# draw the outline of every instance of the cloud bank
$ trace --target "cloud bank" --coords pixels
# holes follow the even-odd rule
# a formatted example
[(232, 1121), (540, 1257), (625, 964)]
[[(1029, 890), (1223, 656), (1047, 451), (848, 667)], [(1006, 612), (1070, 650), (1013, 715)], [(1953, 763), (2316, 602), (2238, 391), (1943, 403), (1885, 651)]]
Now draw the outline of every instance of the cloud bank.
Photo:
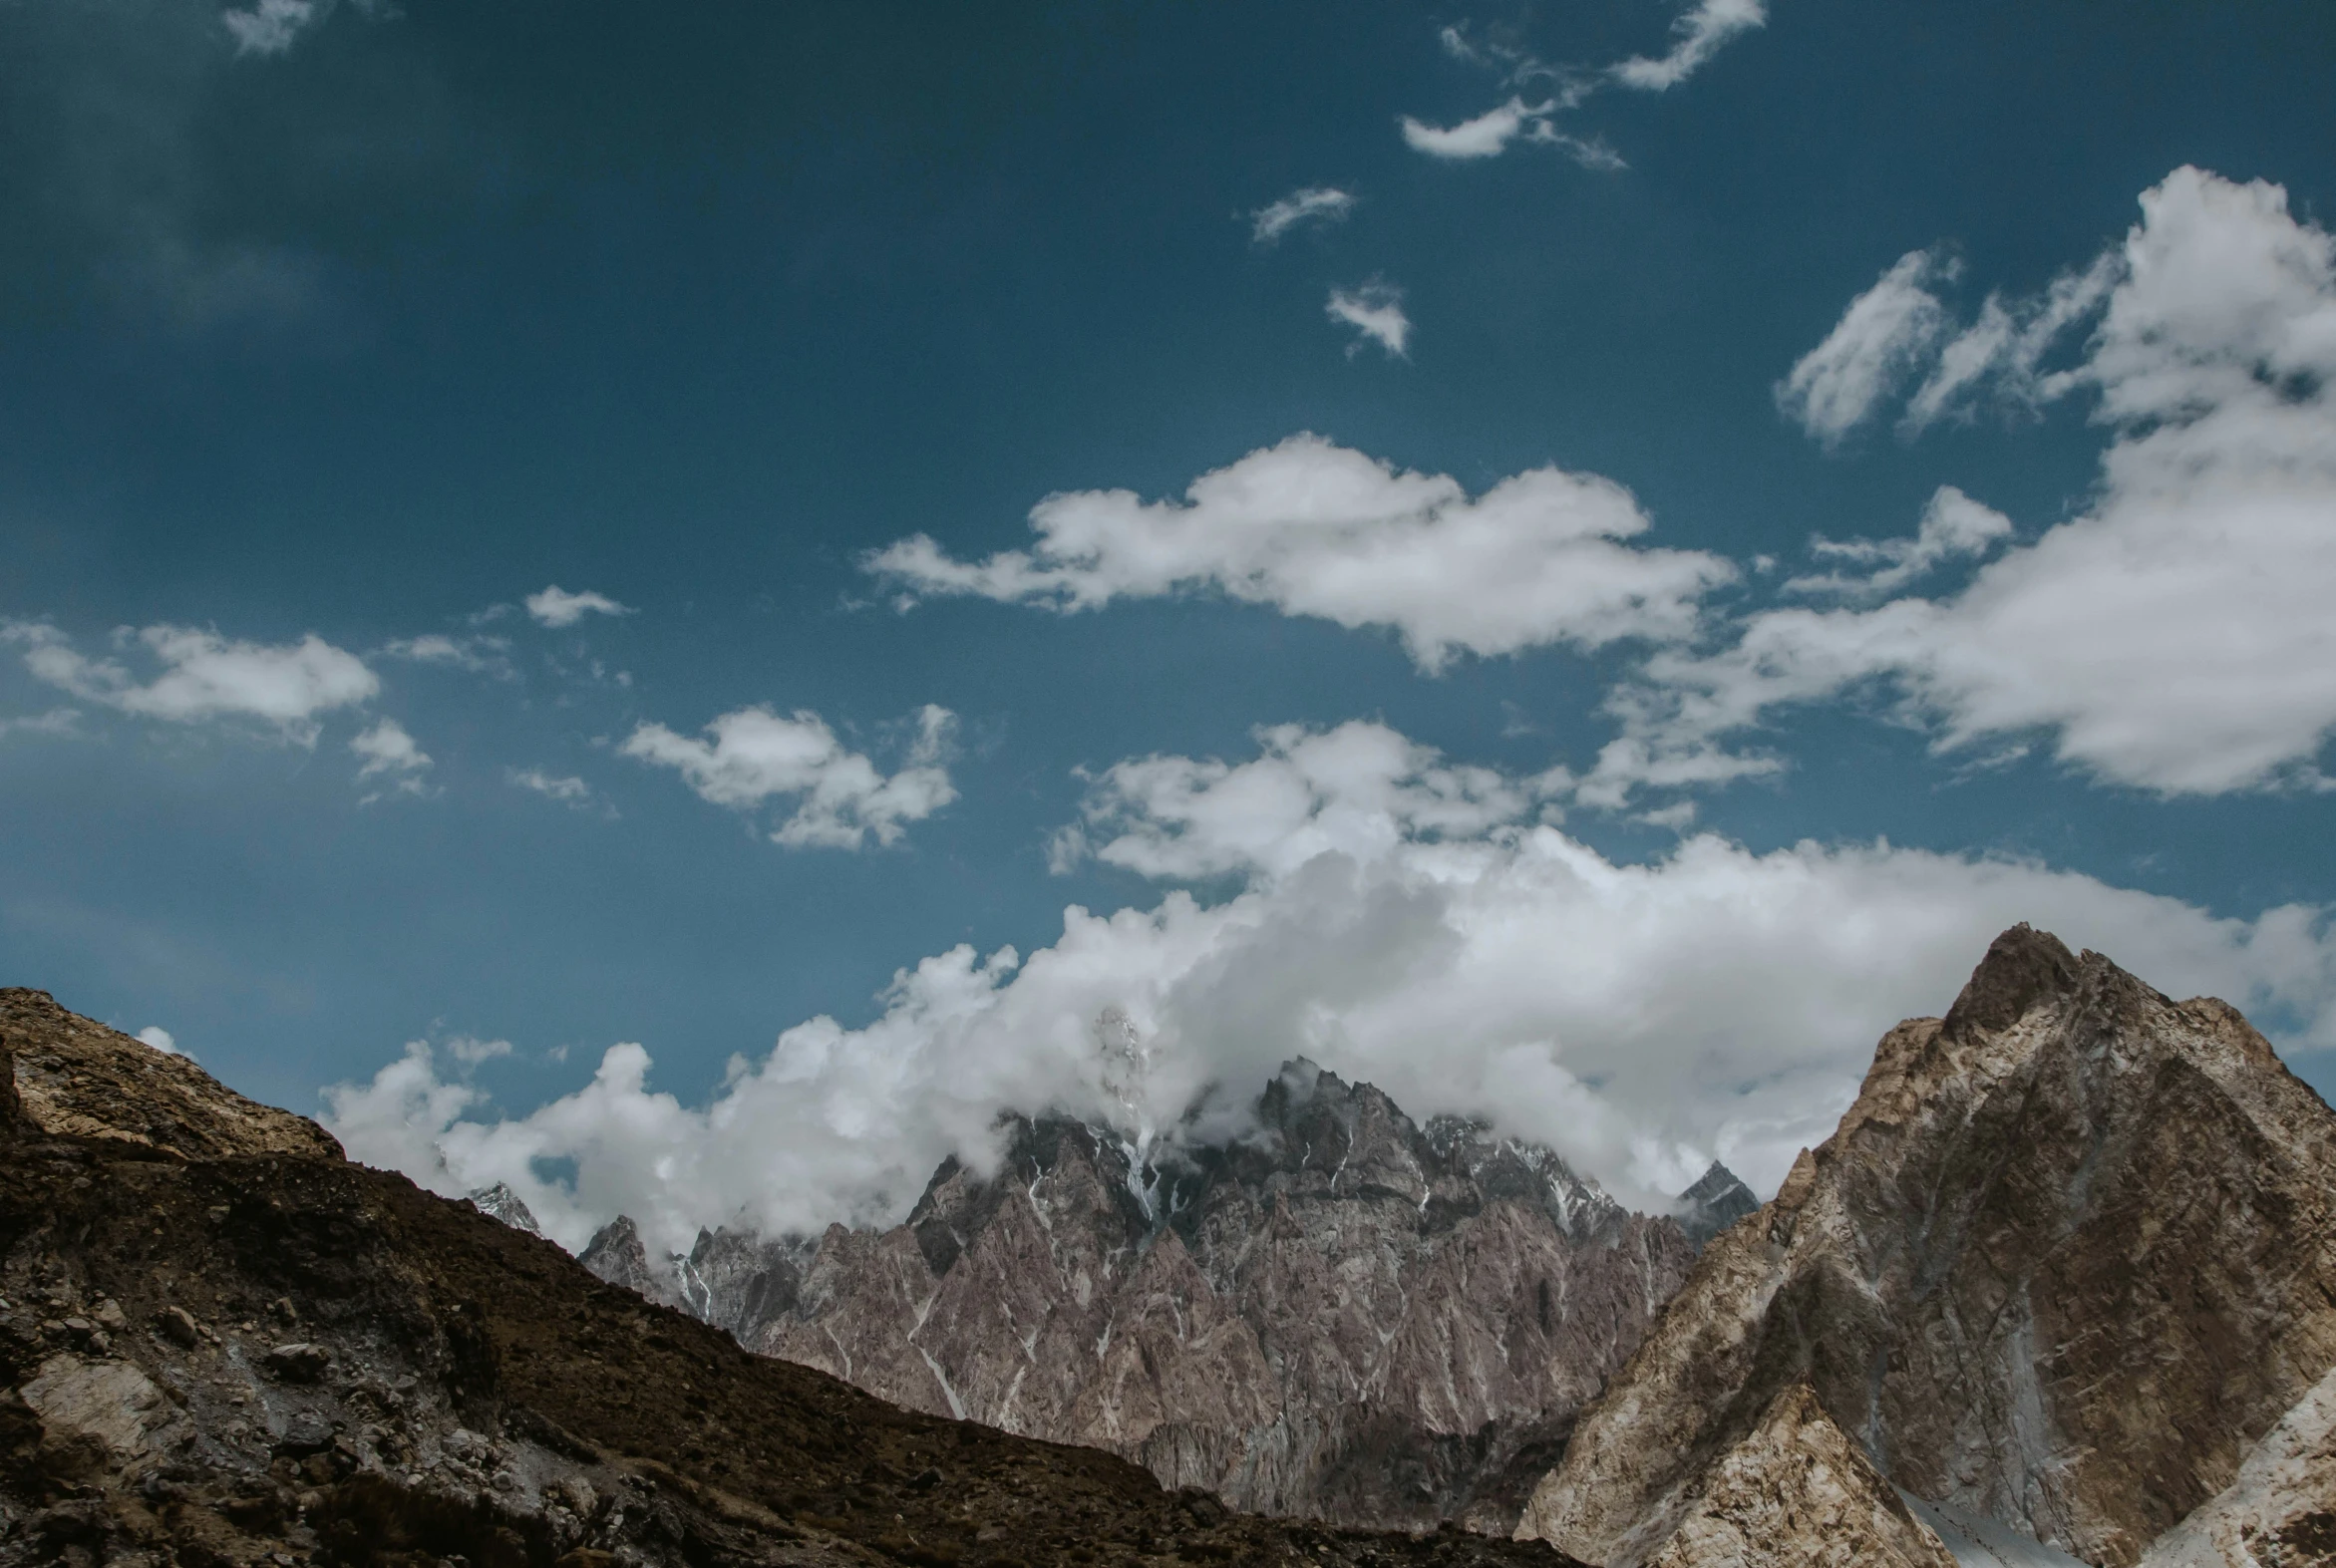
[[(772, 1230), (898, 1218), (946, 1153), (989, 1159), (998, 1111), (1059, 1106), (1124, 1125), (1166, 1126), (1210, 1083), (1243, 1099), (1294, 1053), (1383, 1086), (1414, 1113), (1472, 1112), (1556, 1146), (1628, 1198), (1647, 1203), (1686, 1184), (1716, 1154), (1767, 1190), (1847, 1103), (1879, 1033), (1902, 1016), (1942, 1011), (1997, 930), (2024, 918), (2106, 952), (2171, 993), (2224, 995), (2299, 1045), (2336, 1045), (2336, 956), (2324, 910), (2288, 906), (2243, 921), (2027, 862), (1864, 845), (1802, 844), (1765, 854), (1704, 834), (1651, 865), (1617, 865), (1538, 818), (1545, 782), (1455, 765), (1380, 725), (1274, 729), (1244, 762), (1168, 757), (1131, 760), (1098, 779), (1063, 853), (1166, 879), (1235, 877), (1238, 891), (1211, 904), (1173, 887), (1148, 908), (1067, 909), (1060, 939), (1028, 956), (956, 947), (900, 972), (864, 1028), (818, 1017), (787, 1030), (761, 1060), (735, 1059), (718, 1094), (699, 1107), (653, 1088), (644, 1045), (610, 1047), (590, 1084), (522, 1117), (493, 1118), (459, 1064), (419, 1042), (369, 1081), (330, 1090), (328, 1123), (357, 1158), (398, 1167), (446, 1193), (506, 1180), (571, 1248), (620, 1210), (641, 1219), (652, 1247), (685, 1247), (698, 1225), (740, 1220)], [(1107, 1074), (1099, 1035), (1125, 1021), (1141, 1046), (1142, 1075)]]
[[(956, 720), (949, 711), (929, 704), (918, 713), (906, 768), (886, 777), (866, 756), (846, 750), (820, 715), (801, 710), (789, 718), (760, 705), (721, 715), (705, 728), (709, 740), (690, 739), (656, 723), (641, 724), (620, 748), (622, 755), (678, 771), (696, 793), (713, 803), (747, 811), (776, 798), (793, 800), (796, 808), (769, 836), (785, 847), (861, 848), (871, 835), (882, 846), (899, 842), (907, 823), (925, 818), (958, 797), (942, 762)], [(565, 781), (515, 776), (513, 782), (557, 798), (574, 799)]]
[(1029, 515), (1037, 544), (974, 561), (957, 560), (926, 534), (912, 535), (866, 557), (863, 566), (896, 587), (903, 610), (924, 596), (967, 595), (1070, 612), (1100, 608), (1119, 598), (1152, 598), (1208, 591), (1345, 626), (1393, 630), (1422, 669), (1434, 673), (1463, 652), (1490, 657), (1557, 643), (1590, 650), (1626, 639), (1673, 640), (1696, 630), (1702, 596), (1736, 574), (1729, 562), (1709, 553), (1635, 546), (1651, 523), (1627, 490), (1609, 479), (1548, 467), (1513, 475), (1473, 499), (1453, 477), (1404, 470), (1312, 435), (1297, 435), (1194, 479), (1180, 500), (1148, 501), (1126, 489), (1065, 492), (1045, 498)]

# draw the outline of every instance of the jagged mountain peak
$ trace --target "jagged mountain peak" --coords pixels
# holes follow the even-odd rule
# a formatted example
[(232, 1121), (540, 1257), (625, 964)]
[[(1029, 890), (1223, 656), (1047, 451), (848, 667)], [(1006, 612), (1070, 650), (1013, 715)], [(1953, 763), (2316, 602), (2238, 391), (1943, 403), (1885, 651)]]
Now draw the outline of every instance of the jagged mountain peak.
[(1671, 1212), (1694, 1241), (1701, 1244), (1760, 1208), (1759, 1200), (1741, 1180), (1716, 1158), (1703, 1174), (1677, 1197)]
[(2242, 1461), (2336, 1364), (2336, 1116), (2227, 1003), (2170, 1000), (2096, 952), (2075, 954), (2050, 934), (2019, 926), (1999, 937), (1946, 1017), (1908, 1020), (1883, 1036), (1859, 1094), (1832, 1137), (1802, 1155), (1772, 1203), (1708, 1244), (1690, 1281), (1534, 1496), (1522, 1528), (1609, 1568), (1635, 1568), (1663, 1549), (1647, 1521), (1677, 1518), (1750, 1435), (1751, 1422), (1783, 1387), (1806, 1381), (1832, 1419), (1897, 1487), (1956, 1516), (2010, 1529), (2107, 1568), (2136, 1563), (2148, 1543), (2240, 1476)]
[(524, 1201), (505, 1183), (499, 1181), (489, 1186), (472, 1190), (467, 1199), (484, 1213), (527, 1234), (542, 1235), (540, 1226)]

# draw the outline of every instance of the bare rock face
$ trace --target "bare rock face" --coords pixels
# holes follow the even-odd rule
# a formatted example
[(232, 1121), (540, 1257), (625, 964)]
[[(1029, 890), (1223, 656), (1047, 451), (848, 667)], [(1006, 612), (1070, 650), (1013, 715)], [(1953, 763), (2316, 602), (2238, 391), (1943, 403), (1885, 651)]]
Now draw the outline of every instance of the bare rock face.
[(1712, 1237), (1759, 1209), (1759, 1201), (1745, 1184), (1717, 1160), (1696, 1182), (1680, 1194), (1672, 1213), (1697, 1247), (1707, 1244)]
[(904, 1224), (882, 1233), (834, 1227), (814, 1244), (711, 1232), (669, 1270), (650, 1270), (626, 1221), (603, 1232), (583, 1258), (589, 1268), (729, 1328), (749, 1349), (828, 1371), (893, 1403), (1054, 1440), (1099, 1446), (1138, 1460), (1168, 1485), (1206, 1488), (1245, 1508), (1359, 1524), (1415, 1525), (1453, 1518), (1505, 1533), (1572, 1424), (1686, 1276), (1695, 1248), (1676, 1220), (1627, 1213), (1548, 1150), (1519, 1145), (1453, 1118), (1418, 1127), (1381, 1093), (1296, 1063), (1257, 1101), (1255, 1135), (1155, 1162), (1115, 1131), (1057, 1117), (1021, 1123), (1004, 1168), (990, 1178), (946, 1162)]
[(167, 1054), (58, 1006), (46, 991), (0, 987), (0, 1047), (15, 1060), (11, 1087), (18, 1112), (49, 1134), (105, 1137), (184, 1158), (216, 1159), (242, 1154), (338, 1160), (344, 1156), (338, 1141), (310, 1119), (252, 1101), (226, 1089), (185, 1058)]
[(1714, 1568), (1721, 1564), (1789, 1563), (1807, 1568), (1955, 1568), (1956, 1560), (1937, 1535), (1916, 1517), (1858, 1447), (1835, 1424), (1806, 1385), (1795, 1385), (1773, 1400), (1758, 1425), (1702, 1476), (1687, 1508), (1651, 1562), (1653, 1568)]
[(2200, 1505), (2242, 1482), (2241, 1465), (2336, 1366), (2336, 1117), (2226, 1003), (2169, 1000), (2109, 962), (2022, 926), (1998, 939), (1945, 1019), (1905, 1022), (1883, 1038), (1858, 1098), (1825, 1145), (1803, 1155), (1773, 1202), (1712, 1240), (1669, 1312), (1577, 1429), (1560, 1466), (1537, 1486), (1519, 1529), (1609, 1568), (1705, 1560), (1670, 1555), (1671, 1527), (1788, 1387), (1807, 1382), (1825, 1411), (1896, 1486), (1969, 1517), (2000, 1522), (2089, 1562), (2124, 1567)]
[(2329, 1374), (2248, 1454), (2231, 1484), (2151, 1546), (2142, 1561), (2145, 1568), (2256, 1568), (2336, 1562), (2336, 1372)]

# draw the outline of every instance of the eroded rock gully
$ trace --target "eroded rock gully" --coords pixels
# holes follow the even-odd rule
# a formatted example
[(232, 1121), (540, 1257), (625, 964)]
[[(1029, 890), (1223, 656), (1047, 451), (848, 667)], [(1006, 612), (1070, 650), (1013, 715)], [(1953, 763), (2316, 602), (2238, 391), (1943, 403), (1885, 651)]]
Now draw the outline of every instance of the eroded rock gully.
[[(1128, 1455), (1171, 1486), (1204, 1487), (1247, 1509), (1355, 1523), (1421, 1525), (1451, 1519), (1505, 1533), (1573, 1423), (1687, 1275), (1695, 1245), (1678, 1219), (1628, 1213), (1547, 1150), (1497, 1138), (1476, 1124), (1445, 1117), (1420, 1128), (1379, 1091), (1295, 1062), (1260, 1097), (1251, 1136), (1180, 1150), (1155, 1167), (1114, 1131), (1059, 1118), (1020, 1123), (1003, 1169), (988, 1179), (946, 1163), (905, 1223), (881, 1234), (833, 1228), (814, 1244), (711, 1232), (669, 1270), (651, 1267), (628, 1220), (613, 1223), (582, 1256), (602, 1276), (680, 1303), (757, 1351), (823, 1369), (899, 1405)], [(1684, 1220), (1705, 1235), (1755, 1206), (1742, 1184), (1716, 1166), (1682, 1206)]]
[(1825, 1559), (1805, 1515), (1748, 1516), (1733, 1545), (1699, 1546), (1696, 1521), (1776, 1436), (1765, 1417), (1798, 1388), (1891, 1484), (1982, 1529), (2003, 1525), (2089, 1562), (2298, 1566), (2336, 1561), (2330, 1458), (2336, 1399), (2323, 1381), (2336, 1366), (2336, 1117), (2231, 1007), (2210, 998), (2174, 1003), (2103, 958), (2022, 926), (1998, 938), (1945, 1018), (1907, 1021), (1883, 1038), (1858, 1097), (1831, 1140), (1803, 1156), (1773, 1202), (1713, 1240), (1663, 1319), (1580, 1423), (1560, 1466), (1537, 1487), (1519, 1529), (1608, 1567)]
[(0, 992), (0, 1565), (466, 1564), (471, 1568), (607, 1568), (674, 1564), (931, 1565), (1261, 1564), (1291, 1565), (1567, 1564), (1550, 1548), (1449, 1532), (1415, 1538), (1244, 1516), (1197, 1492), (1171, 1493), (1125, 1460), (890, 1407), (820, 1372), (747, 1353), (722, 1331), (597, 1280), (549, 1242), (351, 1162), (314, 1125), (235, 1098), (195, 1070), (19, 989)]

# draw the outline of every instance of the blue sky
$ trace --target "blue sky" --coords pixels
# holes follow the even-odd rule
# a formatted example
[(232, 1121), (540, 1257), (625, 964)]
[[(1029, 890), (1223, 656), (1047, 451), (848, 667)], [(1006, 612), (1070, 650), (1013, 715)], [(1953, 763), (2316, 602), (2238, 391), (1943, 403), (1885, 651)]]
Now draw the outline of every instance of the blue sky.
[(451, 1188), (508, 1175), (571, 1231), (624, 1205), (665, 1226), (884, 1213), (1001, 1106), (1053, 1099), (1165, 1124), (1202, 1082), (1246, 1080), (1300, 1049), (1429, 1108), (1493, 1111), (1641, 1194), (1718, 1152), (1765, 1184), (1836, 1114), (1881, 1027), (1943, 1005), (1993, 928), (2031, 917), (2174, 990), (2230, 995), (2324, 1088), (2336, 1032), (2325, 735), (2336, 714), (2333, 336), (2331, 23), (2324, 7), (1681, 5), (808, 8), (20, 1), (0, 8), (0, 770), (8, 836), (0, 924), (10, 977), (128, 1029), (156, 1028), (248, 1094), (332, 1114), (355, 1149)]

